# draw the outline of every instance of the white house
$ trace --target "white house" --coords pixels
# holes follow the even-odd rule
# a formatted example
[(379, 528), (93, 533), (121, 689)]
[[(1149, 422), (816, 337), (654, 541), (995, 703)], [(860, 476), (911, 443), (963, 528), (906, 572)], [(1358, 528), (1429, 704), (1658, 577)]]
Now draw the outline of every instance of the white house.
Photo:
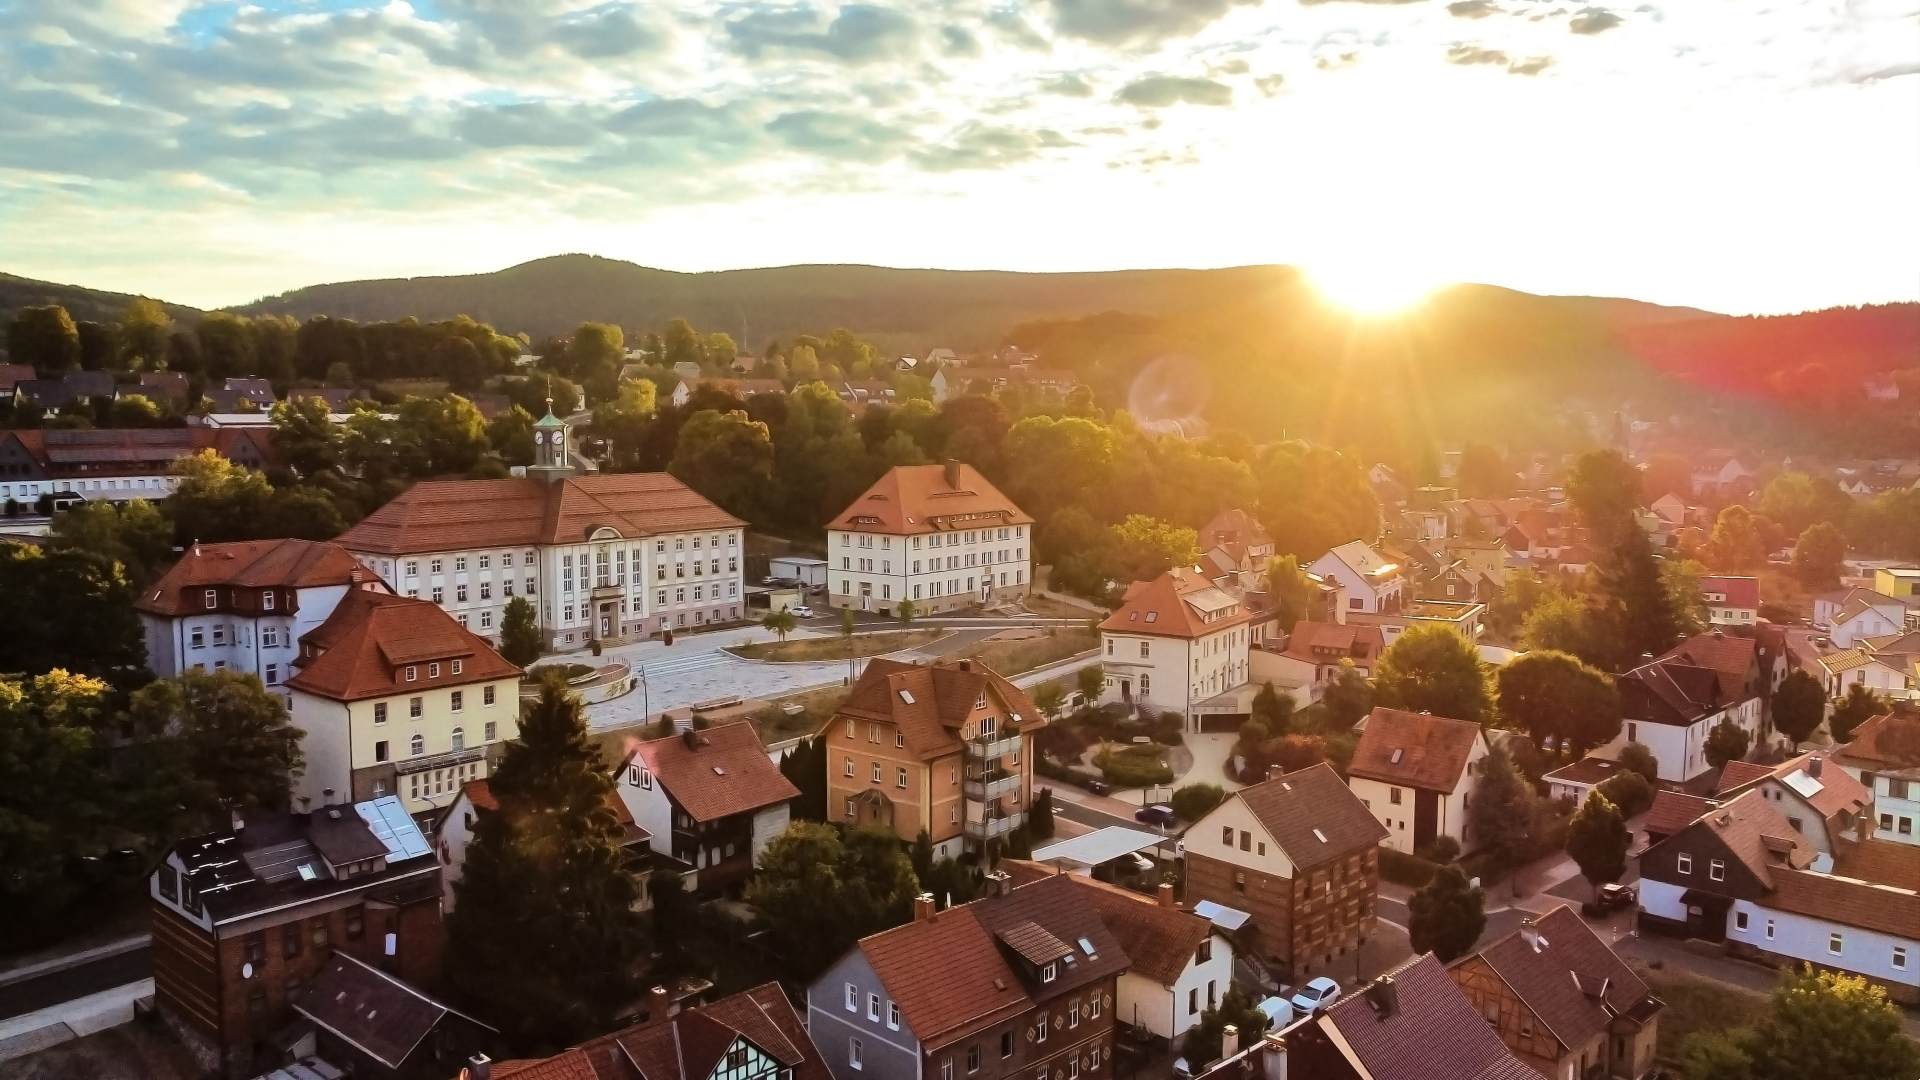
[(1814, 751), (1792, 757), (1774, 766), (1742, 761), (1728, 761), (1718, 779), (1713, 799), (1727, 802), (1749, 791), (1758, 791), (1816, 851), (1833, 857), (1841, 854), (1846, 845), (1859, 838), (1873, 804), (1872, 794), (1857, 778), (1827, 760), (1827, 753)]
[(1920, 846), (1920, 713), (1888, 713), (1863, 721), (1855, 730), (1850, 741), (1832, 752), (1831, 761), (1871, 790), (1875, 838)]
[[(440, 813), (432, 833), (435, 848), (442, 867), (441, 875), (443, 911), (452, 911), (457, 904), (456, 885), (463, 877), (466, 850), (477, 834), (480, 814), (499, 809), (488, 780), (483, 778), (465, 782), (453, 802)], [(621, 843), (623, 864), (638, 880), (640, 887), (634, 910), (648, 910), (651, 906), (646, 883), (654, 864), (647, 832), (637, 826), (626, 804), (611, 790), (606, 799), (622, 831)]]
[(906, 599), (922, 614), (1021, 601), (1031, 588), (1031, 517), (969, 465), (950, 460), (943, 465), (895, 466), (827, 525), (829, 603), (836, 607), (879, 612), (893, 611)]
[(1129, 585), (1124, 602), (1100, 626), (1105, 701), (1120, 701), (1140, 710), (1178, 712), (1187, 717), (1189, 730), (1198, 730), (1201, 704), (1248, 685), (1251, 621), (1241, 602), (1192, 569), (1175, 568), (1154, 579)]
[(743, 721), (696, 730), (687, 725), (675, 735), (633, 743), (617, 774), (616, 793), (637, 827), (647, 833), (653, 852), (699, 871), (698, 886), (703, 893), (739, 893), (765, 848), (789, 826), (791, 802), (801, 793), (777, 768), (750, 723)]
[(1364, 541), (1355, 540), (1340, 545), (1323, 554), (1306, 568), (1310, 573), (1337, 582), (1344, 593), (1349, 611), (1379, 613), (1395, 611), (1410, 594), (1406, 568), (1388, 561)]
[(1619, 749), (1634, 741), (1646, 746), (1656, 758), (1659, 780), (1683, 783), (1711, 769), (1704, 750), (1710, 731), (1724, 721), (1730, 721), (1745, 730), (1756, 746), (1763, 738), (1759, 674), (1754, 639), (1713, 632), (1699, 635), (1657, 659), (1632, 669), (1617, 680), (1624, 718), (1621, 734), (1609, 744), (1607, 756), (1617, 757)]
[(1829, 698), (1837, 701), (1856, 685), (1865, 686), (1883, 698), (1901, 700), (1915, 696), (1913, 677), (1909, 673), (1905, 654), (1884, 655), (1875, 652), (1864, 643), (1817, 657), (1821, 677)]
[(1566, 799), (1576, 806), (1582, 804), (1593, 789), (1624, 770), (1617, 761), (1590, 755), (1544, 774), (1542, 779), (1547, 785), (1549, 799)]
[(1381, 844), (1408, 855), (1428, 848), (1437, 837), (1450, 837), (1466, 852), (1474, 846), (1468, 819), (1472, 795), (1484, 771), (1483, 762), (1491, 751), (1479, 723), (1387, 708), (1376, 708), (1360, 723), (1361, 731), (1349, 768), (1348, 785), (1388, 831)]
[(1814, 602), (1813, 626), (1827, 632), (1834, 645), (1840, 648), (1850, 648), (1857, 639), (1896, 632), (1902, 628), (1909, 607), (1903, 600), (1865, 588), (1854, 588), (1817, 597)]
[(170, 496), (181, 480), (172, 470), (179, 460), (209, 450), (245, 467), (259, 470), (270, 460), (270, 430), (193, 428), (75, 429), (47, 428), (0, 430), (0, 506), (10, 501), (31, 508), (43, 497), (77, 496), (86, 501), (160, 500)]
[(142, 627), (150, 669), (163, 678), (177, 676), (189, 670), (232, 671), (255, 675), (270, 688), (279, 688), (292, 673), (300, 639), (327, 620), (347, 591), (358, 588), (386, 592), (386, 585), (337, 544), (291, 539), (195, 545), (135, 600), (135, 608)]
[(828, 561), (806, 556), (776, 556), (769, 559), (769, 575), (779, 580), (795, 582), (810, 588), (824, 588), (827, 584)]
[(1752, 626), (1757, 621), (1760, 602), (1758, 578), (1716, 575), (1703, 577), (1700, 582), (1702, 597), (1706, 604), (1710, 624), (1718, 626)]
[(536, 462), (522, 478), (419, 482), (343, 534), (337, 541), (402, 595), (431, 600), (473, 632), (498, 642), (506, 605), (519, 596), (530, 600), (547, 647), (564, 652), (595, 640), (614, 640), (739, 621), (746, 610), (742, 593), (743, 523), (665, 473), (577, 473), (567, 450), (568, 424), (549, 413), (535, 424)]
[(1728, 451), (1711, 451), (1696, 465), (1691, 477), (1695, 494), (1711, 494), (1720, 492), (1728, 486), (1744, 481), (1750, 481), (1755, 475)]

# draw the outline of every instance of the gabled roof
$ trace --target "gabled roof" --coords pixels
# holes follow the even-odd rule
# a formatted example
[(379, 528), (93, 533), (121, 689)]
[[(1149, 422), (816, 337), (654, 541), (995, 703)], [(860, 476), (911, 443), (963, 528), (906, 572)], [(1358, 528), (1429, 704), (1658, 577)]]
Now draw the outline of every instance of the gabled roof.
[(1772, 766), (1758, 765), (1741, 761), (1730, 761), (1724, 766), (1714, 796), (1720, 799), (1735, 797), (1765, 780), (1774, 779), (1797, 794), (1825, 819), (1831, 822), (1841, 813), (1860, 814), (1872, 801), (1872, 793), (1843, 769), (1823, 760), (1827, 755), (1820, 751), (1809, 751)]
[(829, 530), (910, 535), (1029, 524), (1034, 520), (969, 464), (955, 462), (947, 465), (894, 466), (825, 526)]
[(1816, 852), (1759, 791), (1751, 791), (1731, 801), (1716, 805), (1691, 824), (1678, 830), (1660, 844), (1687, 844), (1686, 837), (1698, 830), (1717, 837), (1726, 850), (1745, 867), (1764, 887), (1771, 888), (1775, 869), (1800, 869), (1811, 865)]
[(1243, 552), (1246, 547), (1271, 546), (1274, 541), (1262, 524), (1251, 514), (1242, 509), (1234, 508), (1218, 512), (1201, 530), (1199, 536), (1201, 543), (1208, 546), (1227, 545), (1237, 545)]
[(1849, 742), (1833, 751), (1834, 759), (1868, 771), (1897, 770), (1920, 770), (1920, 712), (1889, 712), (1867, 719), (1856, 727)]
[(1570, 907), (1561, 906), (1536, 919), (1532, 934), (1520, 929), (1485, 948), (1477, 955), (1499, 976), (1565, 1049), (1576, 1049), (1607, 1030), (1616, 1016), (1632, 1014), (1643, 1020), (1659, 1007), (1645, 982), (1608, 947)]
[(1131, 971), (1171, 988), (1194, 960), (1196, 952), (1214, 932), (1211, 922), (1199, 916), (1176, 908), (1161, 906), (1154, 898), (1079, 874), (1064, 874), (1035, 862), (1007, 859), (999, 864), (1021, 887), (1049, 877), (1059, 877), (1071, 883), (1077, 891), (1073, 902), (1091, 906), (1099, 915), (1131, 960)]
[(188, 597), (187, 590), (216, 586), (296, 589), (355, 584), (377, 580), (374, 575), (337, 544), (295, 539), (277, 539), (194, 545), (135, 601), (135, 609), (157, 615), (176, 616), (205, 608), (198, 596)]
[(1135, 582), (1128, 587), (1123, 603), (1100, 625), (1100, 631), (1193, 639), (1221, 632), (1250, 620), (1238, 599), (1218, 587), (1200, 570), (1182, 567), (1172, 569), (1149, 581)]
[(1701, 577), (1700, 584), (1703, 593), (1718, 593), (1724, 595), (1726, 606), (1738, 608), (1758, 608), (1760, 600), (1759, 580), (1755, 577), (1714, 575)]
[[(1351, 657), (1356, 659), (1377, 660), (1385, 650), (1384, 635), (1379, 626), (1352, 623), (1344, 624), (1326, 623), (1303, 619), (1294, 625), (1284, 655), (1309, 662), (1320, 662), (1330, 658)], [(1329, 657), (1328, 650), (1338, 656)]]
[(1667, 789), (1658, 789), (1642, 826), (1650, 834), (1671, 835), (1686, 827), (1719, 804), (1712, 800)]
[(1310, 870), (1356, 851), (1377, 845), (1388, 832), (1332, 768), (1325, 762), (1240, 789), (1228, 797), (1245, 805), (1298, 870)]
[(598, 473), (564, 478), (550, 484), (535, 479), (441, 480), (419, 482), (341, 535), (336, 541), (350, 550), (389, 555), (402, 555), (496, 547), (522, 547), (583, 542), (603, 526), (630, 540), (674, 532), (738, 528), (744, 524), (666, 473)]
[(1473, 1010), (1473, 1006), (1432, 953), (1408, 960), (1380, 977), (1391, 981), (1393, 1006), (1388, 1010), (1376, 1006), (1381, 994), (1371, 987), (1352, 991), (1330, 1005), (1317, 1023), (1322, 1031), (1333, 1029), (1344, 1044), (1341, 1056), (1377, 1080), (1539, 1080), (1539, 1074), (1510, 1053), (1493, 1028)]
[(1771, 890), (1761, 903), (1769, 907), (1885, 934), (1911, 942), (1920, 932), (1920, 893), (1912, 889), (1803, 870), (1783, 868), (1772, 874)]
[(1353, 753), (1349, 774), (1388, 783), (1447, 793), (1455, 792), (1460, 784), (1474, 747), (1482, 741), (1481, 726), (1473, 722), (1376, 706), (1370, 714)]
[(835, 715), (895, 724), (904, 737), (907, 749), (923, 760), (956, 752), (961, 748), (960, 732), (983, 694), (994, 713), (1026, 732), (1044, 726), (1045, 720), (1026, 692), (977, 661), (967, 660), (913, 664), (880, 658), (869, 661)]
[(1383, 580), (1402, 574), (1404, 568), (1388, 561), (1363, 540), (1356, 539), (1339, 545), (1329, 550), (1322, 558), (1331, 557), (1343, 563), (1363, 578)]
[(668, 1018), (654, 1018), (596, 1038), (547, 1059), (503, 1061), (493, 1065), (492, 1076), (505, 1080), (708, 1080), (736, 1040), (744, 1039), (792, 1072), (793, 1080), (829, 1080), (828, 1070), (795, 1010), (777, 984), (770, 982), (705, 1005), (690, 1007)]
[(1747, 681), (1756, 664), (1757, 642), (1751, 637), (1739, 635), (1716, 629), (1699, 634), (1679, 644), (1661, 656), (1660, 660), (1675, 660), (1713, 671), (1718, 675), (1722, 694), (1725, 701), (1737, 701), (1746, 697)]
[(1840, 841), (1834, 854), (1833, 874), (1912, 891), (1920, 891), (1920, 846), (1877, 838)]
[[(437, 604), (366, 589), (349, 590), (326, 620), (301, 639), (302, 653), (296, 674), (285, 683), (292, 689), (340, 701), (361, 700), (438, 687), (456, 686), (514, 677), (522, 670), (504, 659), (486, 641), (462, 627)], [(407, 667), (414, 667), (414, 680), (404, 678)], [(454, 674), (453, 662), (458, 660), (462, 670)], [(437, 675), (427, 665), (438, 662)]]
[(449, 1013), (492, 1033), (498, 1030), (458, 1012), (409, 985), (346, 954), (337, 951), (302, 994), (290, 1003), (296, 1012), (393, 1070), (401, 1070), (412, 1054)]
[(709, 822), (791, 800), (801, 793), (778, 769), (751, 724), (743, 720), (635, 744), (629, 760), (639, 759), (683, 810), (698, 822)]

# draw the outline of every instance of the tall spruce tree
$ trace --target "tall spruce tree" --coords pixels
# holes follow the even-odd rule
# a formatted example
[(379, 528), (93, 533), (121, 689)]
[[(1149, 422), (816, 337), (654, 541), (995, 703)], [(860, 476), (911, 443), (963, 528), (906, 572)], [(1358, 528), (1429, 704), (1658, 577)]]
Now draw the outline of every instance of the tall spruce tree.
[(489, 783), (498, 809), (482, 813), (456, 891), (457, 906), (447, 922), (450, 944), (447, 973), (456, 991), (481, 1016), (500, 1028), (518, 1050), (569, 1044), (610, 1028), (619, 1010), (634, 1000), (641, 985), (640, 966), (646, 944), (642, 920), (632, 909), (639, 896), (636, 880), (622, 867), (619, 826), (608, 801), (613, 785), (588, 737), (579, 702), (551, 681), (528, 714)]
[(1599, 558), (1599, 585), (1610, 601), (1609, 608), (1620, 651), (1614, 665), (1622, 671), (1635, 665), (1645, 656), (1659, 656), (1675, 644), (1680, 628), (1670, 597), (1646, 534), (1635, 526), (1620, 532)]

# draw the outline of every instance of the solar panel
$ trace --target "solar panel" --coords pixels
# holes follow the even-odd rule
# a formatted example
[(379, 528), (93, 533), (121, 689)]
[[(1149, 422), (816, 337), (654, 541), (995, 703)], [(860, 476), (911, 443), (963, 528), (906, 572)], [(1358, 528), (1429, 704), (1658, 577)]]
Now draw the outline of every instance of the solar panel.
[(1784, 782), (1791, 788), (1803, 797), (1810, 798), (1824, 789), (1823, 783), (1801, 770), (1797, 770), (1785, 778)]
[(396, 796), (387, 796), (354, 805), (354, 809), (387, 849), (389, 860), (401, 860), (426, 855), (430, 849), (417, 825)]

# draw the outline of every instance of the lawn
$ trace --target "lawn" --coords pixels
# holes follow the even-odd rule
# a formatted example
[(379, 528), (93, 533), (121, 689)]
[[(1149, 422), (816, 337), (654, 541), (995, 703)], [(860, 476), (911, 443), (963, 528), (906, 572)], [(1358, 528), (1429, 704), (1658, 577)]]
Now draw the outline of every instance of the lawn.
[(1011, 640), (986, 640), (964, 651), (962, 655), (978, 661), (1000, 675), (1010, 677), (1066, 659), (1097, 647), (1099, 637), (1094, 631), (1081, 627), (1049, 627), (1042, 636)]
[[(848, 659), (849, 639), (836, 635), (742, 645), (724, 650), (744, 659), (775, 662), (794, 662)], [(939, 629), (917, 629), (856, 634), (852, 639), (852, 657), (865, 658), (921, 647), (947, 635), (950, 631)]]
[(1702, 1031), (1722, 1031), (1739, 1026), (1751, 1026), (1763, 1022), (1769, 1011), (1768, 995), (1742, 989), (1683, 972), (1666, 969), (1657, 970), (1635, 963), (1635, 969), (1647, 983), (1655, 996), (1666, 1002), (1667, 1008), (1660, 1013), (1657, 1054), (1662, 1060), (1671, 1061), (1677, 1057), (1680, 1046), (1689, 1035)]
[[(773, 700), (769, 706), (754, 713), (751, 718), (764, 744), (770, 744), (818, 732), (832, 716), (848, 693), (847, 687), (830, 685)], [(788, 704), (798, 704), (804, 707), (804, 712), (789, 716), (781, 707)]]

